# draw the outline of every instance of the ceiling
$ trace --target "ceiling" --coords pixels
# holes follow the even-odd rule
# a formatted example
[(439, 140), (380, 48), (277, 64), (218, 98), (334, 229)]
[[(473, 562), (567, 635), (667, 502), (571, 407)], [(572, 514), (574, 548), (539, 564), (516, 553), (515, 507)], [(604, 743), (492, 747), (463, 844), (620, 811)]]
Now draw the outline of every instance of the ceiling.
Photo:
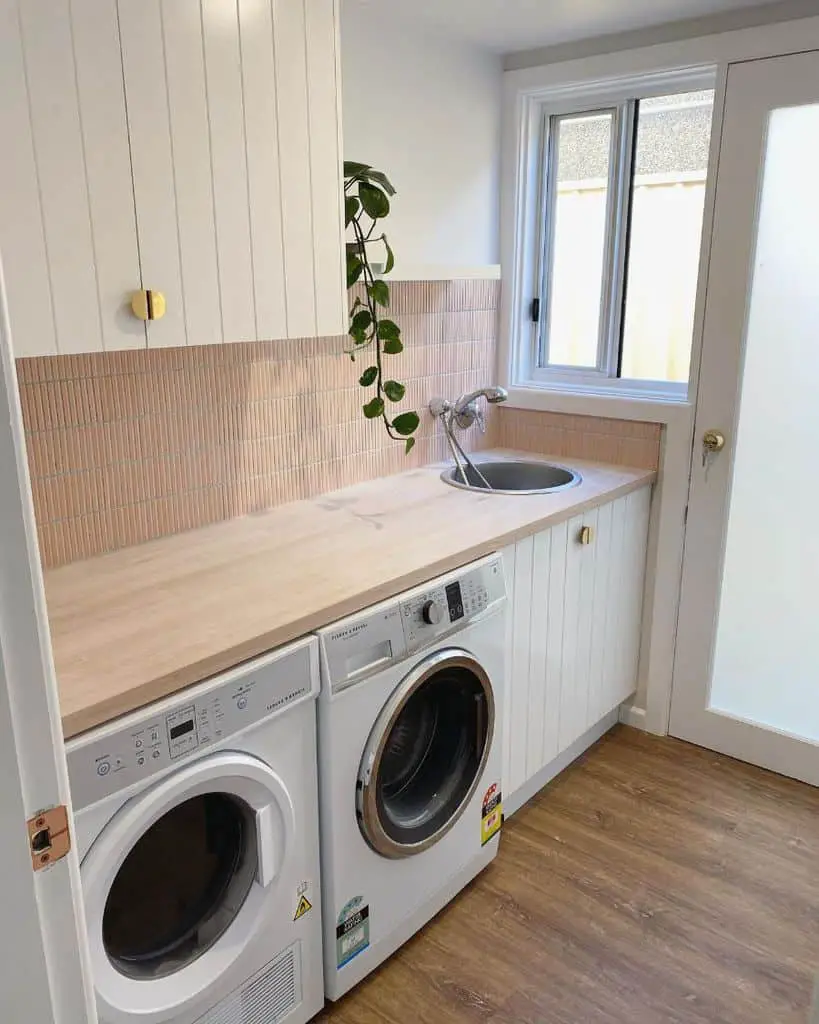
[(361, 5), (422, 29), (455, 38), (500, 53), (505, 53), (643, 28), (760, 5), (770, 0), (353, 0)]

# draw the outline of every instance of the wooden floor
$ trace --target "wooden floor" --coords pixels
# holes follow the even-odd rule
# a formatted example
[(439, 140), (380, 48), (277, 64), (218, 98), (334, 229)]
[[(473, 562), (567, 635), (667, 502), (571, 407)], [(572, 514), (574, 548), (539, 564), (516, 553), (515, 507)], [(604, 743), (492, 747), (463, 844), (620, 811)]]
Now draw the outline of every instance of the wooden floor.
[(732, 1024), (806, 1024), (813, 973), (819, 969), (819, 791), (675, 740), (660, 740), (619, 726), (506, 824), (497, 860), (456, 900), (373, 976), (317, 1019), (328, 1024), (580, 1024), (598, 1022), (630, 1024), (725, 1022)]

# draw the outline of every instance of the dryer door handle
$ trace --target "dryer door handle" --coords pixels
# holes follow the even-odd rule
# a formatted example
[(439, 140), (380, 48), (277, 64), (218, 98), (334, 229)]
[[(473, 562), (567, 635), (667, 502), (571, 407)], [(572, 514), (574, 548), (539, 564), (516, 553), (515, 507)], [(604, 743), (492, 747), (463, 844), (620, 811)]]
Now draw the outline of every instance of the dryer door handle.
[(261, 888), (267, 888), (274, 880), (278, 871), (278, 866), (276, 854), (276, 832), (274, 808), (274, 804), (268, 804), (256, 810), (255, 816), (257, 848), (257, 870), (256, 879)]

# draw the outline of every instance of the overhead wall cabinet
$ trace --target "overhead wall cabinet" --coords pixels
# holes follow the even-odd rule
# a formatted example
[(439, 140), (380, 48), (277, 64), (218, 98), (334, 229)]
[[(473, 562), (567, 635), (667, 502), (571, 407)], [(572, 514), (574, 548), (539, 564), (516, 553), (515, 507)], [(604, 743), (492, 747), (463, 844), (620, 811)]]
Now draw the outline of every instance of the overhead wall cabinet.
[(503, 783), (505, 800), (513, 809), (535, 792), (530, 787), (555, 761), (635, 691), (637, 683), (651, 491), (648, 486), (504, 549), (504, 568), (511, 602), (506, 649), (505, 765)]
[[(336, 334), (345, 332), (337, 0), (0, 0), (0, 136), (4, 141), (0, 173), (0, 247), (5, 269), (15, 355), (38, 355)], [(144, 289), (160, 292), (165, 301), (164, 317), (143, 322), (131, 309), (131, 296)]]

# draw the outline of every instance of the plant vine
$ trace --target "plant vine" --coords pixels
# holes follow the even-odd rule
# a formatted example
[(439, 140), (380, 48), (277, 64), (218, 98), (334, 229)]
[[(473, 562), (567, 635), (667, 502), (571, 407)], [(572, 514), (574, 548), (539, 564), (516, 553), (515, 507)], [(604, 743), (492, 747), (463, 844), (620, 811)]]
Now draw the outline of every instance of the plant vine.
[[(366, 389), (375, 388), (375, 395), (363, 405), (364, 416), (372, 421), (380, 418), (390, 439), (404, 441), (407, 454), (413, 449), (420, 420), (416, 411), (403, 412), (391, 417), (387, 403), (400, 403), (406, 395), (406, 386), (386, 374), (387, 357), (400, 354), (403, 350), (400, 327), (383, 313), (390, 308), (390, 287), (382, 278), (392, 271), (395, 263), (394, 254), (384, 233), (376, 234), (380, 222), (390, 214), (390, 197), (395, 196), (395, 190), (387, 176), (366, 164), (344, 161), (345, 224), (355, 239), (347, 244), (346, 270), (348, 291), (361, 282), (365, 296), (356, 295), (349, 312), (349, 334), (353, 346), (346, 351), (354, 362), (359, 352), (374, 350), (374, 362), (360, 375), (359, 384)], [(368, 245), (382, 245), (387, 258), (383, 270), (377, 275), (370, 258)]]

